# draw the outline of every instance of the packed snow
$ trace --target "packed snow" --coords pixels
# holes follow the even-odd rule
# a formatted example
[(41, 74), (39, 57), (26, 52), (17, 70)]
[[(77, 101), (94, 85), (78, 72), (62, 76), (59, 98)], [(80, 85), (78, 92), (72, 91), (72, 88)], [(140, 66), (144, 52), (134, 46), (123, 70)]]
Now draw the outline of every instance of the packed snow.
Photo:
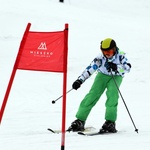
[[(72, 84), (98, 53), (100, 53), (99, 46), (101, 40), (108, 37), (114, 38), (119, 48), (127, 53), (129, 59), (132, 65), (131, 72), (124, 77), (120, 90), (126, 103), (137, 128), (139, 129), (139, 133), (137, 134), (121, 98), (119, 99), (118, 114), (118, 118), (116, 124), (118, 130), (118, 134), (102, 135), (92, 137), (82, 136), (75, 133), (66, 133), (65, 145), (65, 149), (70, 150), (106, 150), (110, 149), (115, 150), (150, 150), (150, 110), (149, 91), (150, 79), (149, 64), (150, 48), (149, 44), (150, 34), (150, 4), (149, 0), (88, 0), (64, 0), (64, 3), (54, 0), (28, 0), (24, 1), (18, 0), (0, 0), (1, 5), (0, 10), (0, 100), (0, 106), (2, 105), (7, 86), (11, 75), (22, 37), (28, 22), (31, 22), (31, 31), (59, 31), (64, 29), (64, 24), (69, 23), (68, 60), (68, 71), (67, 90), (72, 89)], [(0, 150), (49, 150), (57, 150), (61, 148), (61, 134), (51, 134), (46, 128), (61, 129), (62, 109), (62, 99), (60, 99), (54, 104), (50, 103), (62, 95), (63, 83), (62, 85), (63, 75), (60, 73), (29, 71), (17, 70), (8, 100), (0, 127)], [(96, 74), (93, 74), (77, 91), (73, 90), (67, 94), (67, 103), (66, 128), (74, 121), (76, 112), (81, 101), (90, 88), (94, 80)], [(105, 104), (106, 96), (104, 94), (92, 111), (87, 119), (86, 126), (94, 126), (98, 131), (104, 122)]]

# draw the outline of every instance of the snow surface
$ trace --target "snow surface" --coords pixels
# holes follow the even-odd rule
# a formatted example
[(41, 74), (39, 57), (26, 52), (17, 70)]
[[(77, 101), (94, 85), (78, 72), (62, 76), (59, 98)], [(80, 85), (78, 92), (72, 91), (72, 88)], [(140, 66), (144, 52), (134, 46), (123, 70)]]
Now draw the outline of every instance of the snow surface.
[[(116, 134), (103, 136), (87, 137), (81, 136), (74, 133), (66, 135), (65, 149), (70, 150), (106, 150), (110, 149), (115, 150), (150, 150), (150, 103), (149, 98), (150, 74), (149, 69), (150, 47), (149, 43), (150, 37), (150, 4), (149, 0), (88, 0), (67, 0), (62, 4), (55, 0), (0, 0), (0, 65), (0, 105), (2, 104), (4, 96), (9, 80), (24, 31), (28, 22), (31, 22), (31, 31), (51, 31), (64, 30), (64, 23), (69, 23), (68, 79), (67, 86), (68, 91), (71, 87), (73, 82), (100, 51), (99, 50), (99, 44), (101, 40), (107, 37), (111, 37), (115, 39), (119, 47), (126, 52), (132, 64), (132, 69), (130, 73), (126, 75), (120, 89), (135, 123), (139, 131), (138, 135), (134, 130), (134, 127), (121, 99), (119, 103), (118, 112), (117, 129), (120, 131)], [(18, 70), (16, 74), (0, 128), (0, 150), (57, 150), (61, 148), (61, 134), (50, 134), (47, 130), (48, 127), (55, 129), (61, 128), (61, 118), (62, 106), (61, 99), (54, 105), (50, 102), (62, 95), (62, 74), (46, 72), (24, 71)], [(75, 118), (75, 114), (82, 99), (89, 90), (93, 82), (95, 74), (85, 82), (79, 90), (74, 90), (67, 94), (67, 111), (66, 128)], [(86, 126), (93, 126), (99, 129), (104, 122), (105, 104), (106, 96), (104, 94), (92, 111), (86, 123)]]

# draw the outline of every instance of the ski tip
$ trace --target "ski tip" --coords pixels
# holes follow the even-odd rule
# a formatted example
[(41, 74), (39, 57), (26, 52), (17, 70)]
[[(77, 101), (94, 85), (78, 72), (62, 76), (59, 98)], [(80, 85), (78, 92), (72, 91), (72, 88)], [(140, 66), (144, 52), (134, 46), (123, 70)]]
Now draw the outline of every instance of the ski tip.
[(79, 131), (78, 134), (82, 135), (86, 135), (87, 134), (83, 134), (85, 133)]
[(51, 133), (55, 133), (55, 131), (49, 128), (46, 130), (53, 132)]

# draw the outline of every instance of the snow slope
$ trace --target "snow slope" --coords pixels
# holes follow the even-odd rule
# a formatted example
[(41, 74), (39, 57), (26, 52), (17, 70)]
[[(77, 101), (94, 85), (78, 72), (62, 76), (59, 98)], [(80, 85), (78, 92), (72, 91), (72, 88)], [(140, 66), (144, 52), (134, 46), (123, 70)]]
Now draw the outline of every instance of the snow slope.
[[(150, 150), (150, 131), (149, 127), (150, 121), (150, 114), (149, 110), (150, 106), (149, 97), (150, 74), (149, 69), (150, 45), (149, 47), (150, 31), (150, 2), (147, 0), (93, 0), (67, 0), (62, 4), (55, 0), (28, 0), (24, 1), (20, 0), (0, 0), (0, 49), (0, 106), (3, 101), (3, 99), (12, 70), (22, 37), (28, 22), (31, 22), (31, 31), (51, 31), (64, 30), (64, 23), (69, 23), (69, 43), (68, 66), (68, 90), (70, 89), (73, 82), (99, 52), (99, 45), (100, 41), (107, 37), (111, 37), (115, 39), (118, 46), (127, 53), (132, 65), (132, 69), (130, 73), (126, 75), (120, 89), (135, 123), (139, 131), (138, 135), (134, 130), (133, 125), (128, 115), (121, 98), (119, 103), (118, 112), (117, 128), (119, 132), (113, 135), (105, 136), (86, 137), (78, 135), (74, 133), (71, 134), (67, 133), (66, 138), (65, 149), (80, 150), (106, 150), (110, 148), (116, 150), (129, 150), (133, 149), (140, 150)], [(52, 105), (51, 101), (62, 95), (62, 74), (45, 72), (22, 71), (18, 70), (16, 74), (8, 101), (0, 128), (0, 150), (26, 150), (56, 150), (61, 148), (61, 135), (50, 134), (47, 130), (48, 126), (55, 129), (61, 128), (61, 110), (62, 104), (60, 99), (56, 104)], [(85, 82), (79, 90), (70, 92), (67, 96), (67, 113), (66, 128), (75, 118), (75, 114), (82, 99), (89, 89), (94, 80), (95, 74)], [(104, 122), (105, 104), (106, 95), (103, 95), (98, 103), (93, 109), (86, 123), (87, 127), (91, 125), (99, 129)]]

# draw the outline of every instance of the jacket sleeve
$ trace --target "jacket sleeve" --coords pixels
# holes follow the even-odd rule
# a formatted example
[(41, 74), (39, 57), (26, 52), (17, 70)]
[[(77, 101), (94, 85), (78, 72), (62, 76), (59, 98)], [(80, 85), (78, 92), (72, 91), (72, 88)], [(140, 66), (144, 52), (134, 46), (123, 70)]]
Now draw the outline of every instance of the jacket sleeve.
[(101, 66), (102, 62), (99, 56), (98, 56), (90, 63), (89, 67), (88, 65), (87, 67), (83, 72), (83, 73), (77, 78), (83, 82), (87, 79)]
[(122, 76), (124, 76), (124, 74), (130, 72), (131, 66), (130, 62), (129, 61), (126, 56), (126, 54), (122, 55), (120, 55), (120, 59), (119, 57), (120, 61), (120, 65), (117, 65), (117, 69), (118, 73)]

